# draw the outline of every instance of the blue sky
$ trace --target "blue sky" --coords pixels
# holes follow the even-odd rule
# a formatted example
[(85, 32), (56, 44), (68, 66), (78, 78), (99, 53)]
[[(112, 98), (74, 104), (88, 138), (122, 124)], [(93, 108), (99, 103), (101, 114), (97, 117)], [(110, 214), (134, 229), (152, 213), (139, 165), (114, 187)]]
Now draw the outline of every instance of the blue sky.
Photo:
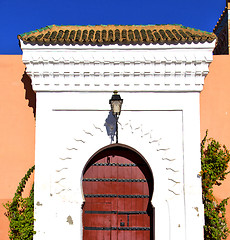
[(134, 25), (159, 24), (181, 24), (185, 26), (212, 32), (215, 25), (223, 11), (226, 5), (226, 0), (194, 0), (190, 1), (186, 0), (166, 0), (162, 1), (150, 0), (118, 0), (114, 1), (102, 0), (80, 0), (65, 0), (63, 1), (57, 0), (0, 0), (0, 20), (1, 24), (0, 33), (0, 54), (22, 54), (18, 44), (17, 35), (26, 32), (30, 31), (53, 24), (62, 25), (90, 25), (111, 24)]

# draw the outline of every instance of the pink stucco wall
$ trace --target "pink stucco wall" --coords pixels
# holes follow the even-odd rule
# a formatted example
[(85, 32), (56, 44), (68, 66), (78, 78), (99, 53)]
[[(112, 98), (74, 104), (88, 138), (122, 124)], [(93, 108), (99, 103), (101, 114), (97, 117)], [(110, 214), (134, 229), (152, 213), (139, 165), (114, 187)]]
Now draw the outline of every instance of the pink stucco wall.
[[(213, 138), (221, 143), (226, 145), (230, 151), (230, 55), (215, 55), (209, 69), (210, 71), (208, 75), (205, 79), (204, 89), (201, 93), (200, 97), (201, 123), (201, 139), (204, 137), (206, 129), (208, 129), (208, 136)], [(221, 187), (216, 187), (214, 192), (217, 199), (221, 200), (230, 196), (230, 173), (229, 175), (222, 185)], [(227, 209), (227, 221), (230, 229), (230, 200)]]
[(23, 78), (25, 67), (22, 61), (22, 55), (0, 55), (0, 240), (8, 240), (8, 221), (4, 214), (5, 210), (2, 205), (2, 204), (13, 197), (18, 184), (21, 179), (29, 168), (34, 165), (35, 127), (35, 121), (32, 107), (28, 106), (29, 101), (26, 99)]

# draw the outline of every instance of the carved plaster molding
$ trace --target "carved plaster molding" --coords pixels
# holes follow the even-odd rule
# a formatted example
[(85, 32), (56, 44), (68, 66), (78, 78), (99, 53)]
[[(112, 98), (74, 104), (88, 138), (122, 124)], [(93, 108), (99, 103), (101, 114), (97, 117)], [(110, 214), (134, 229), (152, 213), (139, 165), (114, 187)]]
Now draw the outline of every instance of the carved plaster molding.
[[(63, 156), (60, 156), (56, 163), (56, 167), (54, 177), (54, 194), (58, 197), (67, 202), (75, 202), (73, 191), (73, 183), (71, 183), (71, 178), (68, 177), (75, 173), (72, 166), (74, 160), (75, 161), (79, 158), (79, 154), (83, 145), (87, 145), (91, 146), (90, 143), (91, 141), (95, 142), (101, 134), (102, 135), (107, 138), (107, 135), (105, 127), (101, 126), (92, 125), (91, 129), (83, 130), (82, 138), (73, 138), (70, 144), (66, 145), (66, 150), (64, 151)], [(169, 147), (165, 145), (161, 138), (154, 135), (154, 130), (144, 131), (142, 125), (134, 127), (130, 119), (124, 124), (120, 124), (120, 133), (123, 131), (129, 131), (131, 135), (135, 134), (138, 141), (140, 145), (148, 147), (152, 152), (157, 151), (159, 155), (165, 170), (167, 176), (168, 188), (168, 192), (167, 196), (165, 200), (170, 200), (176, 197), (181, 195), (183, 191), (183, 166), (180, 166), (177, 159), (172, 155)]]
[(23, 49), (23, 61), (27, 67), (26, 71), (32, 80), (33, 89), (36, 91), (110, 91), (115, 89), (126, 91), (202, 91), (205, 76), (209, 73), (208, 67), (212, 60), (212, 49), (198, 49), (194, 48), (188, 49), (174, 49), (172, 45), (169, 49), (160, 50), (151, 48), (143, 50), (138, 48), (126, 49), (88, 49), (83, 50), (77, 49), (69, 49), (65, 51), (58, 49), (52, 49), (32, 51), (32, 49)]

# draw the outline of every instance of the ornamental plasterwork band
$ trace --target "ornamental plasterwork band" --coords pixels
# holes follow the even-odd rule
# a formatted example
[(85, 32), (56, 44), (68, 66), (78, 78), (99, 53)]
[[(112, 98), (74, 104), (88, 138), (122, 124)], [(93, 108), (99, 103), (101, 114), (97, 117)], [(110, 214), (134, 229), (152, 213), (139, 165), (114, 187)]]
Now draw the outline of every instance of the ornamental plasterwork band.
[[(158, 160), (164, 161), (165, 172), (168, 184), (168, 188), (167, 195), (166, 199), (170, 200), (181, 195), (183, 191), (182, 187), (183, 183), (182, 165), (178, 165), (178, 161), (171, 150), (159, 136), (158, 137), (153, 134), (154, 131), (152, 130), (144, 132), (141, 125), (135, 128), (132, 125), (131, 119), (124, 124), (121, 124), (121, 131), (126, 131), (126, 134), (130, 134), (131, 137), (134, 134), (138, 136), (138, 141), (142, 146), (144, 145), (152, 152), (156, 151), (160, 152)], [(56, 161), (54, 179), (54, 191), (52, 194), (61, 197), (64, 201), (74, 202), (74, 196), (73, 192), (74, 190), (73, 183), (68, 176), (71, 176), (71, 171), (76, 168), (74, 159), (79, 159), (79, 149), (81, 149), (83, 144), (90, 144), (91, 141), (95, 141), (95, 137), (97, 140), (99, 135), (105, 135), (105, 131), (104, 126), (97, 126), (93, 124), (92, 128), (83, 131), (82, 135), (83, 139), (73, 138), (66, 147), (67, 151), (63, 151), (62, 156)], [(74, 181), (74, 185), (76, 184)]]
[(168, 50), (160, 51), (156, 49), (143, 50), (141, 49), (98, 49), (92, 50), (66, 49), (64, 46), (61, 52), (59, 49), (40, 49), (35, 52), (30, 49), (23, 49), (23, 61), (27, 67), (26, 71), (32, 80), (33, 89), (36, 91), (100, 91), (113, 91), (114, 89), (128, 91), (201, 91), (203, 87), (205, 77), (209, 71), (208, 67), (212, 60), (212, 51), (209, 49), (202, 49), (202, 45), (198, 49), (177, 49), (169, 48)]

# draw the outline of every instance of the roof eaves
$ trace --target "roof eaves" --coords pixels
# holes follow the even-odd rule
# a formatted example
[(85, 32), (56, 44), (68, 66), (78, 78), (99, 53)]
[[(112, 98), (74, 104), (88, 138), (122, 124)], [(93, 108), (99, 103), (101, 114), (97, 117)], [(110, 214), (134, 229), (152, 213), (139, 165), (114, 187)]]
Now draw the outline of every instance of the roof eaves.
[[(215, 34), (192, 28), (186, 27), (180, 24), (164, 24), (162, 25), (158, 24), (156, 25), (98, 25), (94, 26), (86, 25), (88, 26), (68, 25), (50, 25), (46, 27), (22, 34), (18, 35), (18, 38), (25, 42), (53, 44), (64, 43), (77, 43), (81, 44), (86, 43), (93, 43), (112, 44), (116, 43), (127, 44), (137, 44), (135, 43), (146, 44), (153, 43), (166, 44), (192, 42), (196, 43), (200, 42), (202, 43), (206, 41), (211, 43), (215, 38)], [(53, 31), (48, 31), (52, 29), (53, 27)]]

